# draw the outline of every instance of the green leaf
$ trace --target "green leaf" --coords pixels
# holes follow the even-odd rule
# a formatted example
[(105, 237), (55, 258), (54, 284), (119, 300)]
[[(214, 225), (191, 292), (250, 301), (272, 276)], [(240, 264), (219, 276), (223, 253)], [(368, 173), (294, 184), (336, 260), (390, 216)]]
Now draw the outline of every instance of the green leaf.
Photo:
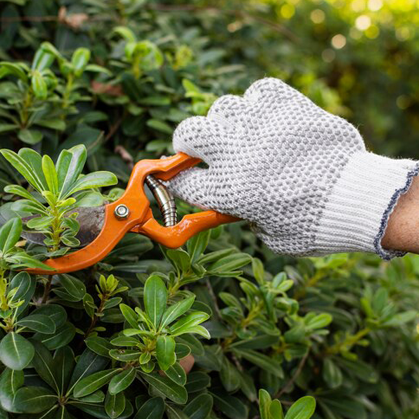
[(8, 261), (10, 262), (13, 269), (28, 268), (39, 268), (45, 270), (53, 271), (55, 269), (43, 263), (31, 256), (23, 252), (20, 252), (8, 257)]
[(139, 328), (138, 327), (138, 316), (132, 308), (125, 304), (120, 304), (119, 307), (124, 317), (129, 324), (129, 325), (135, 329)]
[(32, 364), (36, 371), (39, 376), (53, 389), (59, 393), (59, 387), (57, 382), (55, 378), (54, 369), (54, 364), (53, 359), (50, 353), (46, 347), (39, 342), (33, 341), (34, 346), (36, 351), (36, 357), (35, 355), (32, 361)]
[(276, 399), (271, 402), (269, 411), (270, 415), (270, 418), (273, 419), (284, 419), (284, 416), (282, 406), (279, 400)]
[(106, 357), (109, 357), (109, 351), (114, 348), (113, 347), (111, 343), (106, 339), (98, 336), (92, 336), (85, 339), (85, 343), (88, 348), (92, 351), (99, 355)]
[(58, 182), (58, 178), (56, 170), (54, 163), (51, 158), (47, 155), (44, 155), (42, 159), (42, 168), (46, 181), (48, 185), (49, 191), (55, 195), (57, 195), (59, 191)]
[(129, 42), (134, 42), (136, 41), (136, 37), (134, 33), (128, 28), (124, 26), (118, 26), (114, 28), (113, 29), (113, 33), (115, 33), (119, 35)]
[(212, 411), (213, 401), (213, 397), (208, 394), (200, 394), (189, 403), (182, 411), (187, 414), (190, 419), (206, 419)]
[(193, 371), (188, 374), (187, 378), (187, 382), (185, 386), (189, 394), (190, 393), (199, 392), (206, 389), (206, 388), (210, 386), (211, 382), (210, 376), (207, 374), (201, 371)]
[(233, 353), (240, 357), (242, 357), (263, 369), (279, 378), (284, 378), (284, 373), (280, 363), (275, 359), (273, 359), (259, 352), (254, 351), (249, 349), (232, 349)]
[(231, 272), (236, 270), (252, 262), (252, 257), (245, 253), (234, 253), (234, 254), (226, 256), (218, 260), (214, 263), (207, 269), (214, 274), (226, 272)]
[(13, 297), (11, 300), (12, 302), (21, 301), (21, 303), (16, 311), (16, 319), (22, 313), (29, 304), (34, 294), (36, 286), (36, 280), (30, 276), (27, 272), (20, 272), (12, 278), (10, 283), (9, 288), (15, 290)]
[(47, 304), (39, 307), (31, 313), (34, 314), (40, 314), (48, 316), (55, 324), (56, 328), (57, 329), (61, 328), (65, 323), (67, 319), (67, 313), (63, 307), (56, 304)]
[(62, 326), (52, 335), (37, 332), (34, 336), (34, 338), (42, 342), (48, 349), (53, 350), (65, 346), (70, 343), (73, 339), (76, 333), (75, 326), (71, 323), (67, 322)]
[(123, 392), (119, 392), (113, 395), (114, 394), (107, 393), (105, 400), (105, 410), (107, 414), (111, 419), (115, 419), (119, 417), (124, 412), (126, 404), (126, 400)]
[(0, 69), (2, 70), (6, 70), (6, 73), (2, 73), (5, 74), (11, 74), (17, 77), (21, 80), (26, 83), (28, 78), (25, 72), (22, 68), (22, 65), (20, 65), (16, 63), (12, 63), (3, 61), (4, 62), (0, 62)]
[(74, 52), (72, 56), (71, 62), (74, 68), (76, 77), (80, 77), (82, 74), (90, 59), (90, 54), (91, 56), (90, 50), (89, 50), (85, 48), (79, 48), (74, 51)]
[(32, 314), (27, 316), (20, 320), (19, 320), (18, 324), (36, 332), (47, 334), (53, 334), (56, 330), (56, 326), (54, 322), (48, 317), (44, 315), (40, 314)]
[(40, 131), (27, 129), (23, 129), (18, 132), (18, 138), (23, 142), (27, 144), (34, 145), (42, 141), (43, 135)]
[(53, 290), (59, 296), (61, 296), (63, 290), (67, 295), (66, 300), (76, 302), (83, 300), (84, 296), (86, 293), (86, 288), (83, 282), (73, 276), (65, 274), (58, 275), (58, 282), (61, 287)]
[(20, 218), (12, 218), (3, 225), (0, 229), (0, 249), (2, 253), (6, 253), (13, 249), (15, 245), (18, 241), (20, 237), (22, 230), (22, 222)]
[(224, 387), (228, 392), (232, 392), (236, 390), (240, 387), (241, 380), (241, 376), (239, 372), (233, 364), (224, 356), (222, 366), (220, 373), (220, 378), (222, 383)]
[(340, 369), (330, 358), (326, 358), (323, 363), (322, 375), (329, 388), (333, 389), (339, 387), (343, 382), (343, 377), (342, 373)]
[(227, 394), (215, 393), (211, 393), (213, 396), (215, 406), (230, 419), (246, 418), (248, 416), (248, 412), (247, 408), (241, 401), (241, 400), (236, 397)]
[(32, 74), (31, 80), (31, 84), (33, 92), (36, 98), (41, 99), (45, 99), (47, 98), (48, 90), (46, 82), (44, 78), (41, 73), (37, 70), (34, 70)]
[(53, 369), (55, 379), (61, 392), (64, 393), (67, 389), (70, 379), (74, 370), (75, 363), (74, 354), (71, 348), (66, 346), (56, 350), (54, 356), (51, 368)]
[(193, 265), (203, 253), (207, 247), (211, 234), (211, 230), (206, 230), (196, 235), (187, 242), (187, 249), (190, 256), (191, 262)]
[(17, 390), (23, 386), (24, 382), (24, 375), (23, 371), (18, 371), (7, 368), (5, 368), (0, 377), (0, 407), (9, 412), (16, 412), (19, 410), (14, 405), (14, 397)]
[(87, 151), (85, 145), (79, 145), (67, 150), (63, 150), (60, 154), (57, 160), (56, 167), (60, 192), (59, 199), (63, 199), (68, 195), (68, 191), (71, 189), (81, 173), (87, 158)]
[(144, 289), (144, 303), (146, 312), (151, 321), (156, 328), (159, 326), (161, 318), (166, 309), (167, 301), (167, 290), (165, 285), (163, 281), (159, 276), (153, 275), (148, 278), (145, 284)]
[(259, 406), (260, 418), (263, 419), (270, 419), (270, 406), (272, 401), (271, 398), (270, 394), (265, 390), (260, 388), (259, 393)]
[(170, 324), (179, 317), (188, 311), (192, 306), (195, 300), (195, 296), (191, 296), (174, 304), (167, 309), (164, 313), (161, 320), (160, 329), (162, 329)]
[(121, 372), (114, 376), (111, 380), (109, 384), (108, 390), (110, 394), (117, 394), (125, 390), (131, 385), (134, 380), (136, 375), (136, 371), (134, 367), (130, 367), (125, 369)]
[(199, 330), (196, 326), (205, 321), (210, 317), (207, 313), (201, 312), (193, 312), (176, 322), (170, 329), (172, 336), (177, 336), (186, 333), (194, 333), (190, 331), (194, 329)]
[(141, 377), (165, 396), (172, 401), (178, 404), (186, 404), (188, 397), (187, 392), (185, 388), (174, 383), (173, 381), (166, 377), (163, 377), (158, 374), (149, 374), (141, 373)]
[(14, 332), (10, 332), (3, 337), (0, 343), (0, 361), (7, 367), (11, 369), (18, 370), (22, 370), (28, 366), (35, 354), (35, 350), (32, 344), (28, 340)]
[(115, 376), (120, 370), (114, 368), (102, 371), (99, 371), (88, 376), (80, 380), (75, 386), (73, 391), (74, 397), (79, 398), (84, 397), (94, 392), (110, 382), (113, 376)]
[(134, 419), (162, 419), (164, 414), (165, 406), (163, 399), (160, 397), (153, 397), (145, 402), (134, 417)]
[(32, 70), (35, 70), (42, 71), (51, 67), (52, 63), (54, 62), (55, 56), (52, 54), (46, 49), (42, 47), (42, 44), (41, 46), (36, 52), (34, 58), (32, 62)]
[(173, 133), (173, 129), (170, 125), (165, 122), (161, 120), (155, 119), (148, 119), (146, 125), (156, 130), (167, 134), (171, 134)]
[(71, 377), (70, 384), (70, 390), (73, 389), (76, 384), (85, 377), (89, 376), (97, 371), (103, 370), (109, 362), (109, 359), (105, 358), (94, 353), (87, 348), (80, 356), (76, 366)]
[(311, 418), (315, 411), (316, 407), (316, 402), (314, 398), (310, 396), (305, 396), (296, 401), (291, 407), (286, 414), (285, 419), (307, 419)]
[(118, 184), (118, 179), (113, 173), (105, 171), (100, 171), (91, 173), (81, 177), (61, 198), (65, 198), (77, 192), (94, 188), (112, 186)]
[(165, 371), (166, 376), (172, 380), (174, 382), (179, 385), (184, 386), (186, 383), (186, 375), (185, 371), (181, 365), (180, 366), (179, 362), (175, 362), (174, 364)]
[[(3, 156), (23, 177), (36, 189), (40, 192), (44, 191), (44, 186), (39, 176), (40, 171), (34, 169), (34, 165), (29, 164), (21, 155), (25, 149), (21, 149), (19, 152), (19, 155), (12, 151), (2, 149), (0, 152)], [(35, 160), (33, 163), (36, 164)]]
[(327, 313), (324, 313), (317, 315), (310, 319), (306, 325), (307, 329), (314, 330), (323, 328), (327, 326), (331, 323), (333, 319), (331, 315)]
[(176, 269), (180, 270), (182, 272), (186, 273), (190, 269), (191, 263), (190, 257), (188, 253), (181, 249), (170, 249), (165, 252)]
[(20, 413), (31, 413), (31, 414), (44, 412), (50, 408), (58, 402), (58, 397), (50, 390), (43, 387), (22, 387), (15, 393), (14, 403), (18, 408)]

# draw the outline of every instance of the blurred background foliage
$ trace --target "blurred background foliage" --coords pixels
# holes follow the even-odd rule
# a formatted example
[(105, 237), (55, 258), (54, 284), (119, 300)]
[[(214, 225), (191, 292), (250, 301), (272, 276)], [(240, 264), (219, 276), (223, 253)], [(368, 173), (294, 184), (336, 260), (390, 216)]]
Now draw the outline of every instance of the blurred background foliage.
[[(88, 170), (111, 170), (118, 176), (122, 188), (128, 179), (132, 164), (142, 158), (154, 158), (172, 153), (171, 136), (176, 124), (190, 115), (205, 114), (215, 98), (227, 92), (240, 94), (255, 80), (268, 75), (282, 78), (329, 111), (343, 116), (359, 127), (370, 149), (382, 154), (418, 158), (414, 140), (417, 136), (419, 88), (415, 71), (419, 58), (418, 40), (419, 2), (411, 0), (297, 1), (213, 1), (91, 0), (12, 0), (0, 2), (0, 147), (16, 149), (26, 146), (56, 158), (60, 150), (84, 143), (88, 151)], [(319, 408), (315, 417), (323, 419), (410, 419), (419, 415), (417, 388), (419, 384), (419, 335), (414, 325), (417, 317), (419, 258), (411, 255), (387, 264), (372, 255), (337, 255), (327, 258), (297, 260), (272, 254), (240, 223), (212, 232), (209, 251), (232, 248), (262, 259), (267, 280), (283, 270), (293, 282), (291, 314), (276, 325), (284, 337), (272, 353), (281, 355), (282, 380), (254, 365), (248, 368), (256, 384), (288, 404), (306, 394), (315, 395)], [(123, 246), (95, 271), (75, 274), (82, 280), (108, 269), (125, 283), (132, 284), (154, 270), (166, 272), (170, 269), (157, 247), (146, 241), (143, 256), (136, 246), (131, 252)], [(330, 313), (334, 318), (325, 333), (309, 332), (301, 324), (303, 316), (311, 317), (313, 313)], [(244, 295), (232, 278), (211, 278), (215, 296), (226, 291), (239, 298)], [(224, 332), (229, 323), (216, 317), (208, 326), (215, 342), (222, 344), (232, 337)], [(2, 186), (23, 181), (1, 159), (0, 180)], [(213, 305), (204, 282), (191, 288), (200, 301)], [(2, 193), (1, 218), (10, 217), (10, 195)], [(206, 345), (206, 357), (201, 357), (200, 366), (212, 373), (218, 369), (208, 364), (210, 346)], [(255, 274), (247, 265), (244, 275), (254, 281)], [(220, 386), (218, 376), (215, 381), (223, 394), (228, 387)], [(69, 315), (76, 324), (75, 310), (69, 310)], [(217, 298), (216, 302), (225, 310), (229, 307)], [(232, 404), (245, 399), (241, 393)], [(220, 417), (234, 417), (223, 412)], [(183, 204), (182, 211), (192, 210)]]

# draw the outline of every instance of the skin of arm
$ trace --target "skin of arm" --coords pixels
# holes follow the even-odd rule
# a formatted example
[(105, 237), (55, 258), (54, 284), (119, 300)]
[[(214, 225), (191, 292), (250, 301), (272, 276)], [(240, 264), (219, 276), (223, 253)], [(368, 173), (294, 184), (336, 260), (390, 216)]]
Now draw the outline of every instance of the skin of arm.
[(384, 248), (394, 250), (399, 250), (419, 254), (419, 178), (415, 177), (409, 189), (405, 194), (401, 195), (394, 210), (390, 216), (386, 231), (381, 243)]

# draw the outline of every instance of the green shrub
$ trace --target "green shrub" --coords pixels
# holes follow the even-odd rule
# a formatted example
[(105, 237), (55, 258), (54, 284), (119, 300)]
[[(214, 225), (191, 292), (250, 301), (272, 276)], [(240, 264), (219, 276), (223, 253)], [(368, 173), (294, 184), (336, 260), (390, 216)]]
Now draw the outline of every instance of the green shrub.
[[(285, 77), (325, 107), (338, 113), (363, 103), (369, 80), (359, 82), (358, 93), (349, 99), (344, 82), (353, 73), (355, 51), (348, 61), (336, 51), (335, 64), (302, 59), (294, 37), (278, 22), (285, 34), (278, 47), (278, 28), (260, 22), (294, 10), (297, 23), (320, 7), (328, 17), (333, 16), (336, 31), (347, 31), (352, 12), (325, 4), (265, 2), (246, 4), (246, 10), (239, 12), (242, 3), (230, 2), (223, 11), (205, 2), (167, 5), (143, 0), (15, 1), (1, 5), (2, 33), (0, 41), (0, 143), (5, 158), (0, 158), (1, 199), (0, 224), (0, 418), (172, 418), (351, 419), (411, 419), (419, 414), (417, 390), (419, 383), (418, 291), (419, 257), (410, 255), (386, 264), (373, 255), (335, 255), (323, 258), (291, 258), (274, 255), (240, 222), (199, 234), (179, 250), (164, 249), (142, 236), (129, 233), (105, 259), (90, 269), (65, 275), (37, 276), (17, 271), (25, 267), (41, 267), (45, 257), (58, 256), (77, 247), (77, 210), (117, 199), (123, 189), (111, 188), (117, 175), (120, 188), (124, 188), (134, 161), (172, 153), (171, 136), (175, 125), (192, 114), (205, 114), (217, 95), (229, 91), (240, 92), (255, 78), (270, 74)], [(302, 40), (321, 56), (328, 28), (299, 24)], [(59, 162), (66, 158), (79, 162), (64, 189)], [(379, 131), (391, 136), (392, 129), (381, 122), (386, 115), (384, 104), (377, 116)], [(315, 78), (329, 73), (336, 64), (340, 83)], [(358, 71), (370, 61), (370, 41), (366, 41)], [(38, 245), (26, 240), (32, 229), (45, 236)], [(392, 124), (401, 126), (401, 115), (391, 115)], [(194, 211), (187, 204), (181, 203), (180, 213)], [(383, 89), (376, 87), (370, 94), (388, 95)], [(384, 52), (378, 56), (380, 65), (388, 62)], [(31, 167), (21, 170), (22, 160)]]

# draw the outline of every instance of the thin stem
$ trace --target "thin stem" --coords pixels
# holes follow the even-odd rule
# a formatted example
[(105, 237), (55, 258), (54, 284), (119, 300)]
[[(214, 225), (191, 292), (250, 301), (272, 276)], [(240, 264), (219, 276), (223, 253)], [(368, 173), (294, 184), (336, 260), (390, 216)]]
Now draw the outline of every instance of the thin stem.
[(46, 283), (44, 290), (43, 296), (41, 301), (41, 305), (46, 303), (47, 301), (48, 300), (52, 285), (52, 276), (48, 276), (46, 279), (47, 282)]
[(296, 371), (292, 377), (290, 379), (275, 396), (275, 398), (280, 398), (282, 395), (284, 393), (292, 386), (301, 373), (306, 362), (308, 358), (309, 353), (309, 349), (307, 352), (301, 360), (298, 366)]

